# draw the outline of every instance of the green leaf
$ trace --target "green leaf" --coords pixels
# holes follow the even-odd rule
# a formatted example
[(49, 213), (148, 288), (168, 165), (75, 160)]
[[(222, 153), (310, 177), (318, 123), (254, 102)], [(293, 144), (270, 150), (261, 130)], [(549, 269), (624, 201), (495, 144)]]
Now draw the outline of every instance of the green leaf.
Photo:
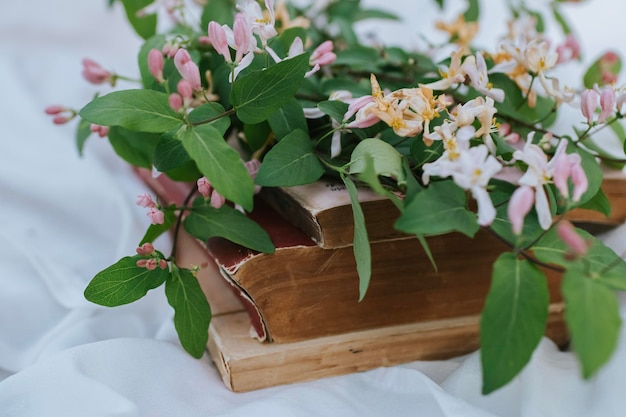
[(582, 365), (582, 371), (584, 378), (589, 378), (598, 371), (600, 367), (606, 363), (615, 349), (618, 339), (621, 322), (616, 294), (605, 286), (587, 277), (582, 264), (577, 264), (566, 271), (563, 278), (562, 289), (564, 299), (566, 304), (565, 315), (566, 322), (571, 335), (573, 348)]
[(182, 166), (192, 160), (191, 158), (185, 149), (181, 141), (177, 139), (171, 134), (164, 134), (161, 137), (155, 148), (153, 160), (154, 167), (160, 172), (165, 172)]
[(350, 174), (357, 174), (363, 172), (366, 167), (364, 156), (372, 159), (374, 168), (378, 175), (389, 177), (395, 179), (400, 186), (406, 184), (405, 172), (403, 167), (402, 156), (394, 147), (379, 139), (365, 139), (356, 146), (351, 155)]
[(345, 113), (347, 112), (349, 105), (346, 103), (336, 100), (330, 100), (326, 101), (319, 102), (317, 106), (321, 111), (335, 120), (341, 122), (343, 121)]
[(602, 169), (593, 155), (583, 149), (578, 148), (574, 145), (570, 143), (567, 148), (567, 153), (578, 153), (581, 158), (581, 165), (587, 177), (588, 183), (587, 191), (581, 196), (580, 201), (575, 205), (580, 205), (585, 203), (595, 196), (601, 188), (604, 176)]
[(554, 3), (551, 8), (553, 16), (555, 20), (559, 25), (560, 26), (563, 33), (567, 35), (571, 33), (572, 32), (571, 28), (564, 17), (560, 12), (558, 8)]
[(251, 154), (263, 148), (268, 142), (271, 138), (270, 137), (272, 132), (268, 122), (264, 121), (256, 124), (244, 124), (243, 129), (244, 136), (245, 138), (245, 142), (249, 148)]
[(194, 125), (209, 124), (215, 128), (223, 135), (226, 133), (231, 124), (230, 118), (227, 115), (222, 105), (218, 103), (212, 102), (197, 107), (190, 112), (188, 116), (190, 123)]
[(156, 32), (157, 20), (156, 14), (152, 14), (141, 17), (137, 17), (137, 12), (149, 4), (153, 3), (153, 0), (121, 0), (123, 4), (128, 19), (131, 25), (138, 35), (140, 35), (143, 39), (147, 39), (153, 36)]
[[(602, 273), (610, 264), (614, 272), (622, 274), (626, 276), (626, 264), (613, 250), (584, 230), (576, 228), (577, 233), (591, 244), (584, 259), (588, 268), (589, 273)], [(569, 251), (566, 245), (558, 235), (556, 228), (552, 228), (533, 246), (532, 250), (535, 257), (539, 260), (546, 263), (558, 265), (569, 268), (577, 262), (569, 259), (568, 255)]]
[(296, 130), (286, 136), (270, 150), (264, 158), (256, 177), (256, 183), (262, 186), (290, 186), (306, 184), (310, 183), (320, 178), (324, 172), (324, 169), (314, 152), (313, 144), (307, 133), (301, 130)]
[(479, 0), (468, 0), (469, 6), (468, 4), (468, 9), (466, 10), (464, 14), (464, 18), (466, 22), (474, 22), (479, 20), (480, 13), (480, 9)]
[(227, 199), (241, 205), (246, 211), (251, 211), (253, 206), (254, 184), (238, 153), (226, 143), (219, 131), (209, 123), (193, 127), (186, 126), (177, 133), (177, 137), (180, 138), (186, 151), (196, 163), (198, 168), (216, 190)]
[(226, 205), (218, 209), (212, 207), (207, 205), (203, 205), (202, 198), (199, 198), (194, 205), (192, 212), (185, 218), (184, 227), (187, 232), (199, 239), (205, 241), (212, 237), (222, 237), (238, 244), (259, 252), (270, 253), (274, 253), (274, 246), (268, 234), (255, 222), (240, 212)]
[(295, 57), (285, 60), (262, 71), (256, 71), (237, 79), (233, 84), (230, 100), (237, 112), (238, 118), (244, 123), (258, 123), (265, 120), (280, 107), (293, 98), (300, 85), (309, 66), (309, 54), (302, 54)]
[(526, 260), (520, 260), (512, 253), (503, 253), (494, 264), (491, 288), (487, 296), (481, 319), (480, 341), (481, 345), (481, 358), (483, 373), (483, 394), (488, 394), (509, 383), (527, 364), (544, 333), (548, 316), (549, 292), (545, 276), (535, 265)]
[(388, 11), (377, 9), (360, 9), (353, 17), (353, 21), (356, 22), (364, 20), (373, 19), (398, 20), (400, 18), (395, 14)]
[(220, 25), (227, 24), (232, 24), (235, 12), (235, 2), (230, 0), (210, 0), (205, 3), (202, 13), (200, 29), (205, 32), (210, 21), (217, 21)]
[(130, 303), (135, 301), (145, 296), (148, 291), (157, 287), (164, 283), (169, 274), (167, 269), (157, 268), (151, 271), (145, 268), (136, 266), (136, 262), (141, 259), (145, 259), (145, 257), (136, 255), (131, 257), (125, 257), (97, 274), (88, 285), (84, 292), (85, 298), (94, 303), (108, 307), (112, 307)]
[(90, 127), (91, 127), (91, 123), (83, 119), (81, 119), (79, 123), (76, 132), (76, 136), (75, 134), (77, 148), (80, 156), (83, 156), (84, 147), (87, 140), (92, 133)]
[(168, 95), (157, 91), (145, 89), (127, 90), (115, 91), (95, 99), (80, 110), (79, 115), (89, 122), (107, 126), (120, 126), (130, 130), (152, 133), (162, 133), (178, 128), (183, 125), (182, 115), (171, 109), (168, 103)]
[(362, 301), (368, 289), (371, 277), (371, 250), (363, 212), (358, 199), (358, 191), (353, 181), (349, 177), (341, 176), (350, 197), (354, 221), (354, 231), (353, 248), (359, 279), (359, 301)]
[(168, 302), (175, 310), (174, 323), (179, 339), (184, 349), (195, 358), (200, 358), (205, 351), (208, 338), (208, 330), (211, 319), (211, 310), (205, 295), (200, 286), (195, 275), (188, 269), (173, 268), (172, 273), (165, 285), (165, 292)]
[(308, 129), (307, 121), (305, 117), (302, 107), (295, 98), (293, 98), (287, 102), (280, 108), (270, 115), (268, 119), (269, 125), (274, 133), (277, 141), (279, 141), (293, 131), (298, 130), (307, 131)]
[(586, 202), (577, 207), (599, 212), (603, 214), (608, 218), (611, 213), (611, 206), (610, 202), (605, 194), (601, 188), (600, 188), (596, 194), (596, 195)]
[(131, 165), (148, 169), (152, 169), (153, 163), (153, 156), (161, 135), (157, 134), (131, 131), (118, 126), (112, 126), (109, 131), (108, 137), (111, 144), (116, 153), (123, 159)]
[(431, 183), (426, 189), (417, 194), (407, 205), (395, 224), (396, 229), (405, 232), (423, 236), (444, 234), (449, 232), (458, 231), (469, 237), (473, 237), (479, 228), (477, 221), (476, 214), (466, 209), (466, 195), (464, 191), (450, 180)]

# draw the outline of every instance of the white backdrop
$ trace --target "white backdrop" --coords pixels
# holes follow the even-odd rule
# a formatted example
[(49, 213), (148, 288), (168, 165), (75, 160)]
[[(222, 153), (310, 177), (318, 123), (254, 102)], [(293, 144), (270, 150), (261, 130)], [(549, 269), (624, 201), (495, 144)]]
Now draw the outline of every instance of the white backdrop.
[[(626, 346), (622, 341), (611, 363), (590, 381), (582, 381), (576, 360), (571, 353), (559, 352), (549, 340), (543, 340), (527, 369), (508, 387), (484, 398), (480, 393), (480, 371), (477, 353), (447, 361), (417, 363), (237, 395), (225, 390), (208, 356), (196, 361), (179, 348), (171, 321), (173, 315), (160, 289), (133, 305), (112, 309), (98, 307), (84, 300), (81, 292), (96, 272), (133, 250), (148, 222), (143, 210), (134, 205), (135, 196), (146, 190), (112, 154), (106, 141), (91, 137), (82, 159), (78, 157), (73, 141), (74, 126), (55, 127), (43, 112), (46, 105), (58, 103), (80, 108), (98, 89), (80, 79), (81, 59), (88, 56), (123, 74), (136, 75), (135, 54), (140, 42), (127, 26), (119, 8), (108, 12), (104, 1), (34, 0), (6, 3), (0, 16), (0, 122), (0, 412), (0, 417), (113, 416), (117, 417), (268, 416), (617, 416), (625, 414), (626, 400), (622, 392), (626, 371)], [(625, 57), (623, 19), (626, 7), (607, 0), (593, 0), (571, 7), (570, 17), (583, 26), (583, 48), (588, 60), (596, 57), (612, 42)], [(407, 18), (406, 27), (380, 23), (364, 26), (363, 31), (375, 31), (384, 41), (412, 45), (418, 32), (430, 33), (428, 2), (389, 0), (382, 2), (371, 0), (368, 4), (394, 8)], [(485, 11), (490, 22), (502, 22), (502, 5), (492, 4)], [(485, 33), (478, 39), (485, 44), (502, 31), (496, 24), (497, 33)], [(624, 246), (621, 232), (612, 237), (615, 246)], [(456, 7), (464, 3), (448, 1)]]

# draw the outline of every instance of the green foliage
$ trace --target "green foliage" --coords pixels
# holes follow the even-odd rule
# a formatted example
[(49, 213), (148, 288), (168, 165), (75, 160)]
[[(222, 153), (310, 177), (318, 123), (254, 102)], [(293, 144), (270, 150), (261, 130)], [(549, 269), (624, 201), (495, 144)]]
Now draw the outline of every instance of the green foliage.
[(407, 233), (425, 236), (442, 234), (457, 231), (471, 238), (479, 229), (475, 213), (466, 209), (466, 197), (465, 192), (450, 180), (434, 182), (425, 189), (417, 194), (405, 208), (402, 214), (395, 223), (396, 228)]
[(253, 201), (254, 184), (238, 153), (230, 146), (226, 142), (218, 130), (210, 124), (205, 124), (194, 127), (185, 126), (177, 134), (189, 156), (195, 161), (199, 170), (219, 193), (227, 199), (241, 205), (245, 210), (252, 211)]
[(270, 253), (274, 253), (274, 246), (267, 233), (255, 222), (240, 212), (226, 205), (216, 209), (204, 203), (203, 198), (198, 198), (194, 203), (193, 211), (184, 219), (184, 227), (187, 232), (199, 239), (205, 241), (212, 237), (222, 237), (238, 244), (259, 252)]
[(362, 301), (368, 289), (371, 277), (371, 250), (363, 212), (358, 199), (358, 191), (353, 181), (348, 176), (341, 176), (350, 197), (354, 221), (354, 228), (353, 251), (355, 257), (359, 281), (359, 301)]
[(563, 296), (566, 303), (565, 318), (571, 335), (573, 348), (581, 363), (583, 376), (588, 378), (594, 375), (602, 365), (607, 362), (615, 348), (618, 339), (621, 322), (618, 303), (616, 294), (597, 279), (590, 279), (583, 262), (570, 267), (564, 274), (562, 288)]
[(520, 260), (514, 253), (503, 253), (494, 264), (491, 288), (487, 296), (480, 323), (481, 358), (483, 375), (483, 394), (488, 394), (509, 383), (523, 368), (530, 359), (533, 352), (544, 334), (548, 316), (549, 293), (545, 275), (533, 264), (526, 260)]
[(603, 190), (600, 188), (594, 196), (583, 204), (579, 205), (580, 208), (597, 211), (603, 214), (608, 218), (611, 213), (611, 207), (610, 202), (607, 197)]
[(235, 2), (232, 0), (208, 0), (203, 8), (201, 19), (200, 29), (204, 31), (206, 30), (210, 21), (217, 21), (220, 25), (225, 24), (230, 24), (233, 20), (235, 12)]
[(165, 284), (165, 292), (168, 302), (175, 310), (174, 323), (180, 342), (186, 351), (196, 358), (200, 358), (204, 353), (208, 339), (208, 329), (211, 319), (211, 310), (204, 293), (192, 271), (173, 267), (172, 272)]
[(314, 153), (313, 145), (306, 132), (300, 130), (296, 130), (285, 137), (268, 152), (257, 174), (255, 182), (259, 185), (264, 186), (289, 186), (305, 184), (312, 182), (320, 178), (324, 172), (323, 166)]
[(146, 231), (139, 245), (149, 242), (154, 242), (157, 238), (163, 234), (168, 232), (176, 222), (177, 218), (175, 211), (176, 208), (175, 205), (171, 205), (166, 209), (164, 209), (164, 222), (161, 224), (151, 224)]
[(271, 130), (274, 134), (277, 141), (279, 141), (292, 132), (296, 130), (304, 131), (308, 131), (307, 121), (306, 121), (302, 107), (296, 99), (291, 99), (269, 116), (268, 120)]
[(309, 54), (303, 54), (283, 61), (265, 70), (254, 72), (239, 78), (234, 82), (230, 100), (237, 112), (237, 117), (244, 123), (258, 123), (265, 120), (273, 113), (291, 99), (299, 87), (304, 75), (309, 68)]
[(127, 162), (132, 165), (148, 169), (152, 169), (153, 163), (153, 156), (160, 139), (160, 135), (152, 133), (138, 132), (134, 132), (114, 125), (109, 131), (108, 138), (113, 148), (118, 155)]
[(150, 133), (162, 133), (179, 128), (183, 122), (182, 115), (171, 109), (168, 103), (168, 95), (154, 90), (139, 89), (137, 90), (126, 90), (116, 91), (96, 98), (81, 109), (79, 115), (89, 122), (105, 126), (120, 126), (129, 130)]
[(146, 258), (141, 256), (137, 255), (130, 257), (124, 257), (114, 264), (100, 272), (94, 277), (87, 287), (84, 292), (86, 299), (94, 303), (108, 307), (112, 307), (130, 303), (142, 298), (150, 290), (158, 287), (163, 284), (169, 275), (169, 270), (165, 269), (157, 268), (151, 271), (143, 267), (138, 267), (136, 264), (138, 260)]
[(480, 4), (479, 0), (468, 0), (469, 6), (468, 4), (468, 9), (466, 10), (464, 14), (464, 18), (466, 22), (471, 22), (478, 21), (480, 14)]
[(78, 151), (81, 156), (83, 155), (84, 147), (87, 140), (92, 133), (90, 129), (91, 123), (83, 119), (82, 118), (79, 122), (76, 132), (75, 138)]
[(138, 11), (152, 3), (153, 3), (153, 0), (120, 0), (123, 4), (129, 22), (137, 34), (144, 39), (147, 39), (151, 37), (155, 34), (157, 23), (157, 18), (156, 14), (152, 14), (141, 17), (137, 15)]
[(375, 172), (379, 175), (393, 178), (400, 185), (406, 184), (405, 173), (401, 155), (394, 147), (383, 141), (378, 139), (365, 139), (359, 143), (353, 151), (351, 156), (350, 169), (350, 174), (357, 174), (363, 172), (366, 166), (364, 157), (371, 159)]

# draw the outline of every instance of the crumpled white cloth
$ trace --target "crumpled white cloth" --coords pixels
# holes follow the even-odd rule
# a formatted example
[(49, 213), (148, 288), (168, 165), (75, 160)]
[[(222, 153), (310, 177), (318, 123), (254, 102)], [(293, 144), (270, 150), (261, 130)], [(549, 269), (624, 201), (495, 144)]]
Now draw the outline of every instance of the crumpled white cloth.
[[(9, 2), (0, 14), (0, 75), (0, 118), (2, 125), (0, 156), (0, 417), (142, 416), (177, 417), (216, 416), (503, 416), (621, 416), (626, 408), (626, 399), (621, 392), (626, 372), (626, 345), (622, 340), (612, 361), (591, 380), (583, 381), (574, 355), (558, 351), (550, 341), (544, 338), (527, 368), (511, 385), (489, 396), (482, 396), (478, 353), (445, 361), (422, 362), (239, 394), (226, 390), (209, 358), (193, 359), (180, 348), (172, 323), (172, 313), (160, 288), (132, 305), (110, 309), (85, 302), (82, 292), (94, 274), (120, 257), (132, 253), (148, 222), (143, 210), (134, 204), (135, 196), (147, 190), (112, 153), (107, 142), (92, 136), (79, 159), (73, 142), (74, 126), (55, 127), (43, 112), (44, 106), (57, 103), (80, 108), (98, 89), (80, 79), (80, 59), (88, 56), (123, 74), (135, 75), (135, 53), (140, 43), (125, 22), (119, 5), (109, 12), (104, 1), (36, 0), (28, 2)], [(419, 2), (391, 0), (383, 5), (371, 0), (368, 4), (393, 7), (409, 19), (417, 18), (406, 32), (398, 33), (397, 26), (381, 25), (372, 27), (382, 39), (412, 38), (429, 17), (419, 13)], [(592, 0), (593, 8), (582, 5), (571, 16), (594, 23), (593, 15), (603, 19), (607, 28), (621, 15), (608, 0)], [(604, 49), (606, 39), (599, 36), (585, 38), (586, 48)], [(619, 230), (607, 239), (617, 246), (624, 245), (625, 230)], [(169, 240), (161, 239), (158, 248), (167, 251)], [(492, 4), (484, 12), (495, 14)]]

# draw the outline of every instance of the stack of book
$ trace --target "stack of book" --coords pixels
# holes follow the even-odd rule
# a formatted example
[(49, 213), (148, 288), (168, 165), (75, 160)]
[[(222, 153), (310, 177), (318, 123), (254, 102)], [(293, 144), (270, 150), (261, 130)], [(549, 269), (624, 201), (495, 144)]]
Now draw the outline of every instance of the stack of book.
[[(353, 220), (348, 194), (340, 184), (330, 179), (304, 186), (266, 189), (262, 192), (250, 216), (268, 231), (276, 247), (275, 254), (257, 253), (221, 238), (200, 242), (187, 235), (181, 236), (177, 258), (183, 266), (199, 265), (203, 267), (198, 276), (213, 309), (208, 349), (227, 387), (234, 391), (242, 391), (342, 374), (417, 360), (443, 359), (471, 352), (479, 347), (479, 317), (490, 285), (492, 263), (506, 248), (502, 242), (482, 229), (473, 240), (455, 233), (427, 238), (438, 269), (434, 269), (416, 237), (403, 234), (393, 228), (397, 210), (391, 202), (365, 189), (359, 192), (371, 243), (372, 277), (366, 297), (359, 303), (359, 282), (352, 248)], [(567, 342), (567, 333), (563, 322), (559, 274), (547, 273), (552, 302), (546, 334), (561, 346)], [(183, 197), (181, 191), (163, 178), (157, 182), (147, 181), (161, 197), (175, 202)], [(581, 220), (589, 220), (590, 212), (582, 211)], [(616, 223), (625, 220), (615, 217), (611, 220)]]

